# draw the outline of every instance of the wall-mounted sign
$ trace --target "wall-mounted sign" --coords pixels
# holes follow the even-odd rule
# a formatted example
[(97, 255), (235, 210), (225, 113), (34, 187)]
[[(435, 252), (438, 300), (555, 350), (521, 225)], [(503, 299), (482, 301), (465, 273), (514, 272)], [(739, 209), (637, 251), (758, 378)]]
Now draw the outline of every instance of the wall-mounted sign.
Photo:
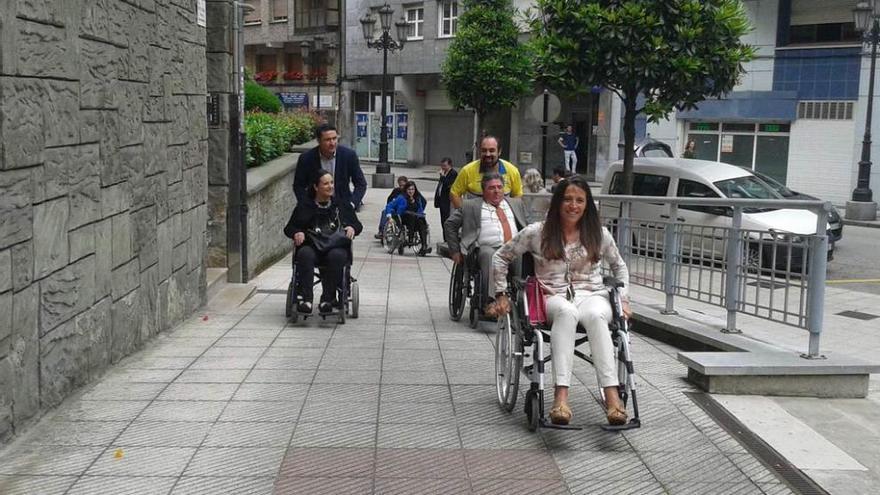
[(308, 94), (304, 92), (282, 92), (277, 95), (285, 108), (309, 108), (309, 103)]
[(206, 99), (207, 109), (207, 122), (209, 127), (218, 127), (220, 124), (220, 114), (219, 95), (216, 93), (209, 93)]
[(197, 0), (197, 25), (202, 27), (206, 27), (206, 0)]
[(523, 164), (530, 164), (533, 162), (532, 153), (530, 152), (519, 152), (519, 162)]
[(356, 113), (356, 136), (359, 138), (366, 138), (368, 134), (368, 127), (369, 115), (366, 113)]
[(408, 115), (405, 113), (400, 113), (397, 117), (397, 124), (396, 135), (398, 139), (406, 140), (408, 133)]
[[(323, 109), (328, 109), (333, 107), (333, 94), (328, 95), (322, 94), (320, 97), (320, 105), (316, 105)], [(317, 95), (312, 96), (312, 100), (313, 104), (317, 104)]]

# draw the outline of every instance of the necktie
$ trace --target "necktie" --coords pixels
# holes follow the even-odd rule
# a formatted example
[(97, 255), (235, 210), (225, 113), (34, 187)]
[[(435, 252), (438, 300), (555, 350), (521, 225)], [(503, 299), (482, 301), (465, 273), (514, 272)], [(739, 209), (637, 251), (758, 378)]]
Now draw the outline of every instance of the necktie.
[(502, 207), (500, 205), (496, 207), (496, 214), (501, 224), (503, 233), (503, 241), (506, 243), (512, 238), (512, 234), (510, 226), (507, 218)]

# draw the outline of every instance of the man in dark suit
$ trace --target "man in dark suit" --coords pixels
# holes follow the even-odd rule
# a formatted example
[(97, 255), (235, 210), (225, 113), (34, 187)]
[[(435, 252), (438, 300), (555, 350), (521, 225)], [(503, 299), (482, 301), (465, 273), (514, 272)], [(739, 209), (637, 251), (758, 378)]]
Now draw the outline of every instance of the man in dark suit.
[[(356, 153), (352, 149), (338, 145), (338, 135), (335, 127), (328, 124), (322, 124), (317, 127), (315, 135), (318, 142), (318, 146), (300, 155), (295, 172), (293, 188), (298, 203), (309, 202), (308, 189), (312, 183), (317, 172), (322, 169), (329, 171), (334, 176), (336, 200), (341, 202), (345, 201), (351, 204), (353, 208), (358, 209), (366, 192), (367, 184)], [(354, 190), (350, 189), (353, 184)]]
[[(450, 190), (457, 177), (457, 172), (453, 167), (451, 158), (445, 157), (441, 160), (440, 167), (440, 175), (434, 197), (434, 206), (440, 210), (441, 224), (445, 224), (450, 215), (451, 204), (450, 199)], [(444, 228), (443, 237), (444, 241), (448, 240)]]
[(528, 218), (523, 204), (520, 198), (505, 198), (503, 178), (497, 173), (486, 173), (481, 180), (482, 198), (469, 199), (464, 201), (461, 208), (453, 210), (449, 218), (443, 225), (452, 259), (457, 264), (463, 263), (466, 255), (474, 249), (479, 247), (479, 262), (481, 274), (481, 288), (484, 302), (491, 303), (490, 295), (494, 294), (494, 287), (492, 257), (497, 249), (528, 224)]

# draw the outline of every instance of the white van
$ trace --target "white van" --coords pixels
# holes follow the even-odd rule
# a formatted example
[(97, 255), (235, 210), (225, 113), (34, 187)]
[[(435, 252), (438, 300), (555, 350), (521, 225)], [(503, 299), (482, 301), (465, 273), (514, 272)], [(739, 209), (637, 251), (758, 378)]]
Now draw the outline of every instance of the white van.
[[(651, 196), (717, 198), (784, 199), (774, 190), (748, 170), (724, 163), (701, 160), (676, 158), (635, 158), (633, 195)], [(817, 219), (816, 214), (807, 210), (763, 208), (743, 210), (742, 229), (756, 232), (749, 235), (756, 241), (749, 244), (745, 262), (752, 266), (773, 267), (800, 272), (803, 262), (802, 235), (815, 234)], [(729, 228), (732, 224), (732, 209), (727, 207), (681, 205), (678, 209), (677, 221), (687, 226), (699, 226)], [(681, 244), (684, 251), (699, 251), (701, 256), (710, 254), (719, 260), (724, 257), (724, 243), (720, 241), (721, 230), (691, 228), (684, 228)], [(638, 231), (662, 229), (669, 220), (668, 205), (659, 203), (633, 203), (630, 214)], [(623, 194), (623, 162), (618, 160), (608, 168), (602, 187), (602, 194)], [(636, 239), (638, 247), (660, 250), (662, 245), (644, 246), (651, 239), (657, 239), (656, 244), (662, 244), (662, 236), (642, 235), (643, 239)], [(617, 217), (619, 203), (605, 201), (602, 205), (604, 217)], [(769, 243), (761, 243), (774, 238), (779, 242), (775, 254)], [(834, 245), (829, 241), (828, 260), (832, 258)], [(786, 255), (781, 255), (783, 247)], [(706, 236), (697, 239), (693, 236)]]

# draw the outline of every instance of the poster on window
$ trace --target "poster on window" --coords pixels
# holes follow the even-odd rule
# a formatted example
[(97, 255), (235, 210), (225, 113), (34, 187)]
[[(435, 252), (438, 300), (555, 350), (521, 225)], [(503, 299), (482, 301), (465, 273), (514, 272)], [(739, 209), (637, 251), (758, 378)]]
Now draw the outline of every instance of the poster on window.
[(399, 113), (397, 116), (396, 136), (398, 139), (405, 140), (407, 139), (408, 125), (408, 114), (404, 113)]
[(721, 145), (721, 153), (732, 153), (734, 148), (734, 135), (723, 135)]
[(368, 122), (369, 118), (368, 114), (364, 113), (359, 113), (355, 116), (357, 117), (356, 130), (356, 137), (361, 138), (366, 138), (368, 134)]

